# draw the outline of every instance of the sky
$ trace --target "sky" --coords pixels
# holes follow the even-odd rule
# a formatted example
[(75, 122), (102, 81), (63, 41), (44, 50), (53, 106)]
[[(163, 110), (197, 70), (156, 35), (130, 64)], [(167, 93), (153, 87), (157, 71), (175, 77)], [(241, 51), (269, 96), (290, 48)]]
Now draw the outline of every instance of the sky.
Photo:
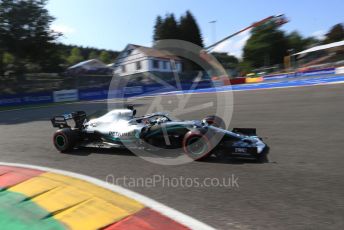
[[(288, 32), (296, 30), (304, 36), (314, 36), (321, 38), (333, 25), (344, 22), (344, 4), (342, 0), (329, 0), (325, 1), (309, 0), (274, 0), (213, 0), (209, 1), (203, 0), (77, 0), (49, 0), (47, 7), (51, 15), (57, 18), (51, 26), (53, 30), (61, 32), (65, 35), (58, 40), (64, 43), (120, 51), (129, 43), (147, 46), (151, 46), (154, 23), (158, 14), (162, 16), (173, 12), (177, 19), (189, 9), (195, 17), (201, 29), (205, 45), (209, 45), (222, 38), (266, 17), (283, 13), (291, 21), (280, 28)], [(243, 46), (250, 35), (247, 31), (223, 43), (216, 47), (214, 51), (226, 52), (241, 58)], [(215, 26), (208, 22), (216, 20)]]

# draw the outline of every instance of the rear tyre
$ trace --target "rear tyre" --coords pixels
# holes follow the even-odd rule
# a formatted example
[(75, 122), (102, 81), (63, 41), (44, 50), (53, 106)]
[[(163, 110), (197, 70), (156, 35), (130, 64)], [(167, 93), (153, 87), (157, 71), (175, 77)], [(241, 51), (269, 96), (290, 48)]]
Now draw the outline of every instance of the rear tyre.
[(215, 115), (210, 115), (203, 119), (209, 124), (209, 125), (220, 128), (225, 129), (226, 129), (226, 127), (225, 123), (223, 119)]
[(69, 152), (74, 148), (77, 143), (79, 139), (79, 133), (77, 130), (73, 130), (69, 128), (62, 128), (64, 129), (57, 130), (54, 135), (53, 138), (53, 142), (56, 149), (62, 153)]
[(205, 159), (211, 155), (211, 151), (212, 149), (211, 144), (207, 137), (201, 133), (193, 131), (189, 131), (184, 137), (183, 142), (183, 149), (186, 154), (191, 158), (196, 161)]

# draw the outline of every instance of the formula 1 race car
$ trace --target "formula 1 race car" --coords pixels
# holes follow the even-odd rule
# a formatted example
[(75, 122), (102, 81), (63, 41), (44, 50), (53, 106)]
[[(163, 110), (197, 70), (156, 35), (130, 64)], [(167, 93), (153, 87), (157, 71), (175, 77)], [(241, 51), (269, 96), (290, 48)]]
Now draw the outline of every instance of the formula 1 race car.
[[(216, 116), (209, 116), (201, 120), (181, 121), (171, 119), (168, 114), (159, 112), (137, 117), (135, 117), (136, 111), (131, 105), (123, 109), (115, 109), (104, 114), (93, 117), (94, 118), (87, 117), (85, 112), (79, 111), (53, 117), (51, 121), (54, 127), (59, 128), (55, 133), (53, 137), (54, 146), (61, 152), (67, 152), (79, 147), (108, 148), (141, 148), (152, 149), (155, 147), (162, 149), (179, 149), (194, 160), (199, 160), (207, 158), (218, 150), (228, 154), (254, 157), (260, 160), (265, 158), (269, 148), (256, 133), (256, 129), (242, 128), (236, 128), (231, 131), (224, 129), (224, 121), (220, 118)], [(70, 121), (74, 121), (75, 124), (73, 128), (69, 125)]]

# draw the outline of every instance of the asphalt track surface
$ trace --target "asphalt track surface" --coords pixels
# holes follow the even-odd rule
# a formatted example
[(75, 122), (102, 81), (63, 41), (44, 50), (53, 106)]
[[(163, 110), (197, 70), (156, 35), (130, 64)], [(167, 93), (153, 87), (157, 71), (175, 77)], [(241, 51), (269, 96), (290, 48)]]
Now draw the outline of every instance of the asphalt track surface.
[[(31, 164), (61, 169), (88, 175), (104, 180), (109, 173), (117, 177), (128, 177), (137, 178), (163, 175), (170, 178), (182, 176), (201, 179), (206, 177), (219, 178), (229, 177), (233, 174), (237, 178), (239, 187), (166, 187), (161, 186), (151, 187), (130, 187), (135, 191), (154, 199), (219, 229), (344, 229), (344, 105), (344, 84), (291, 88), (234, 92), (234, 109), (231, 127), (256, 127), (260, 136), (267, 137), (266, 141), (271, 147), (268, 163), (259, 163), (249, 159), (238, 159), (228, 158), (220, 159), (212, 158), (205, 162), (196, 162), (174, 166), (166, 166), (150, 163), (126, 151), (99, 151), (95, 150), (78, 152), (74, 154), (59, 154), (52, 145), (51, 140), (54, 131), (49, 122), (51, 116), (75, 110), (84, 110), (88, 113), (107, 108), (106, 102), (85, 102), (42, 108), (0, 112), (0, 161)], [(195, 105), (214, 100), (215, 93), (192, 94), (188, 103)], [(147, 110), (154, 98), (145, 98), (132, 101), (137, 105), (139, 114)], [(199, 119), (212, 112), (210, 107), (207, 111), (186, 113), (181, 117), (185, 119)], [(161, 103), (173, 107), (178, 99), (176, 96), (164, 96)], [(229, 94), (221, 92), (220, 97), (225, 97)]]

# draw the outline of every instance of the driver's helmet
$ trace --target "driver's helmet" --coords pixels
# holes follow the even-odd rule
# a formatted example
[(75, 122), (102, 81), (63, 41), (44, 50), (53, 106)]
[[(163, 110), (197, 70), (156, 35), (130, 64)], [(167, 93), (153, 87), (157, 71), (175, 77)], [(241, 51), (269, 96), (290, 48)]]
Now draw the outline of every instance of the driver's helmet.
[(167, 121), (167, 118), (165, 117), (159, 117), (156, 119), (156, 123), (159, 124), (163, 123)]

